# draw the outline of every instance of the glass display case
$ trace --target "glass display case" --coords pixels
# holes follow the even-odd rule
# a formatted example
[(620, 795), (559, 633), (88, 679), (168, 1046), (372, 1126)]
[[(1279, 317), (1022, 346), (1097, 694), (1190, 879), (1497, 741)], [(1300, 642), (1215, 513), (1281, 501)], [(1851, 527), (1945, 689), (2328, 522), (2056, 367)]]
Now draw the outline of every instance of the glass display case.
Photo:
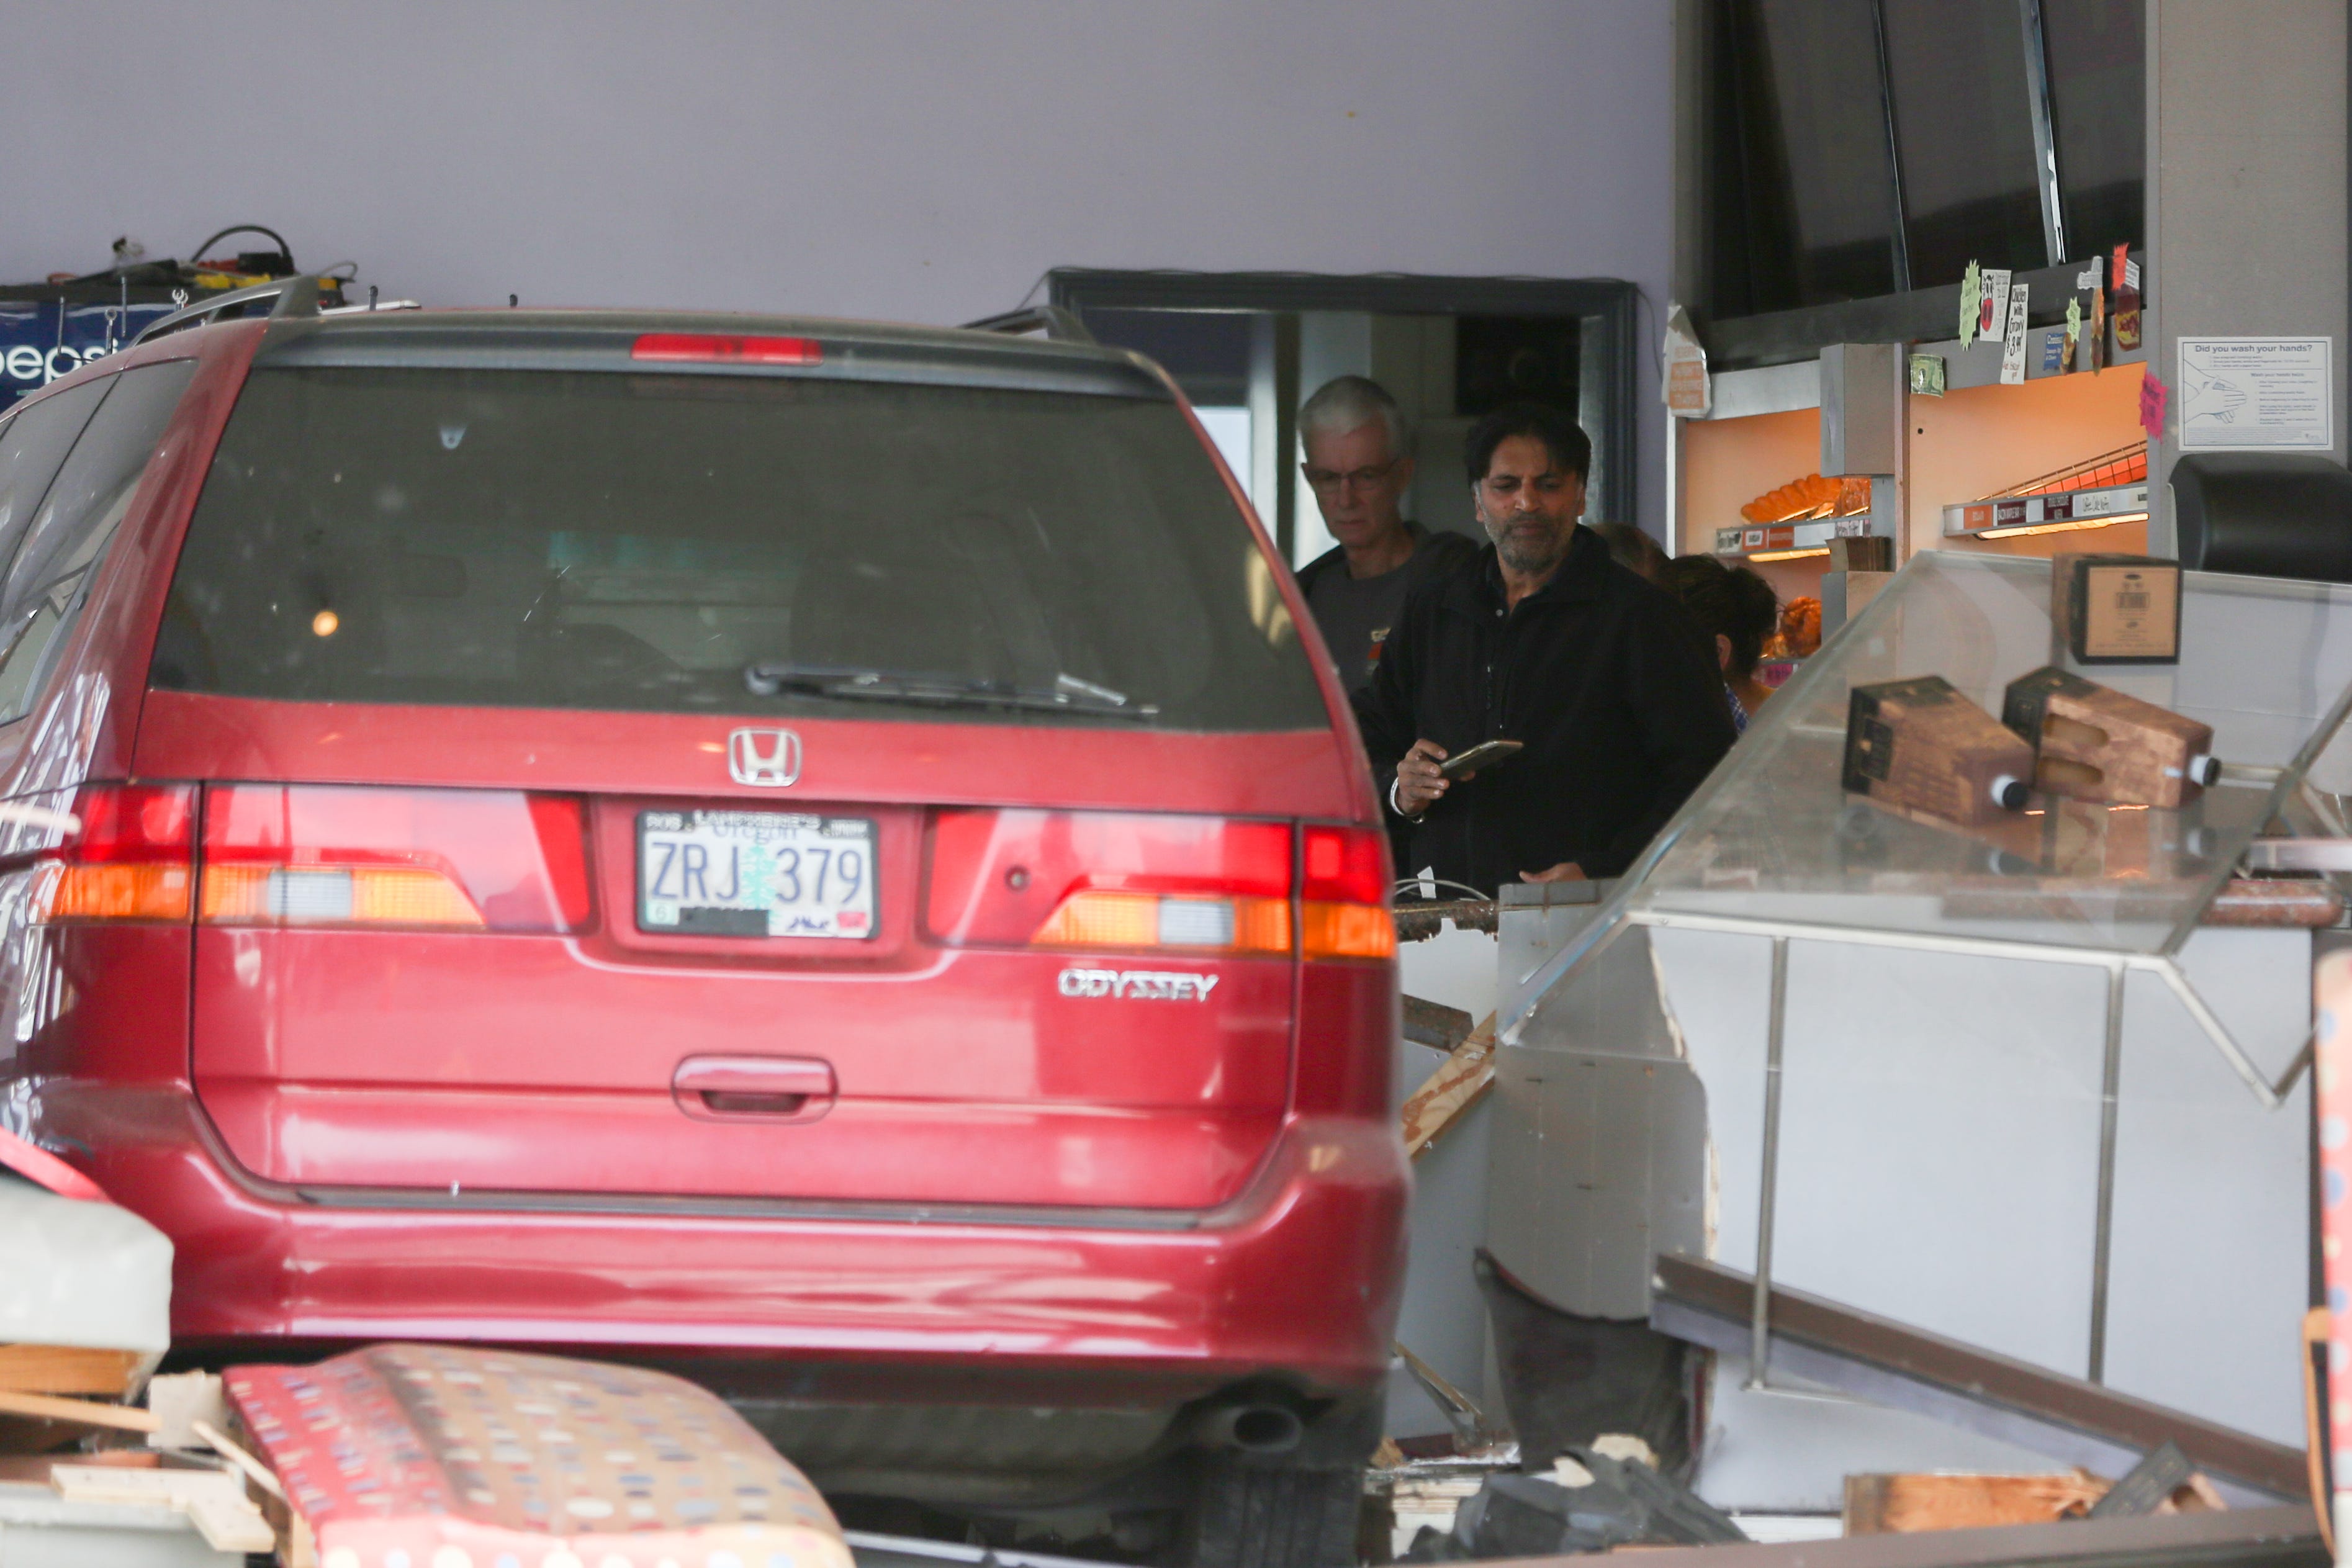
[[(1920, 555), (1760, 713), (1739, 745), (1666, 828), (1586, 931), (1528, 982), (1501, 1037), (1513, 1044), (1583, 965), (1629, 925), (1709, 930), (2105, 965), (2158, 972), (2266, 1105), (2284, 1089), (2258, 1071), (2182, 974), (2176, 956), (2259, 832), (2279, 818), (2329, 809), (2326, 797), (2352, 780), (2352, 749), (2332, 743), (2352, 698), (2352, 587), (2183, 573), (2179, 662), (2168, 665), (2075, 665), (2053, 632), (2048, 561), (1937, 552)], [(1841, 787), (1850, 704), (1854, 687), (1934, 674), (1996, 717), (2010, 682), (2053, 664), (2212, 727), (2220, 779), (2178, 810), (2105, 805), (2034, 794), (2023, 809), (1973, 829), (1901, 815)]]

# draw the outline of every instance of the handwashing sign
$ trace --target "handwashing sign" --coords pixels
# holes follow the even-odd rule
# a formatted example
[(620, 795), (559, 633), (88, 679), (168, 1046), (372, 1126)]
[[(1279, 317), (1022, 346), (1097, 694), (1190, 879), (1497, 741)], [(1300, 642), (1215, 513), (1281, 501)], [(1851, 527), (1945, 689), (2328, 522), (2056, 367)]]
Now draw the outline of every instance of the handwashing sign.
[(2332, 447), (2332, 339), (2324, 336), (2305, 338), (2181, 338), (2178, 344), (2178, 378), (2175, 386), (2182, 451), (2256, 450), (2329, 450)]

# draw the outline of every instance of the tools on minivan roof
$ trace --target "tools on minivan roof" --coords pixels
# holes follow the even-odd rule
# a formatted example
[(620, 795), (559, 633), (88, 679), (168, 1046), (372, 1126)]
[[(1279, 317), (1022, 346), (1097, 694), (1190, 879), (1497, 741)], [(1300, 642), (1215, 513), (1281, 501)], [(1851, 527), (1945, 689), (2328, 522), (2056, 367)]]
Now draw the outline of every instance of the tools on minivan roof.
[[(217, 231), (189, 253), (192, 259), (148, 259), (142, 247), (126, 236), (112, 241), (112, 266), (87, 274), (54, 271), (39, 281), (0, 286), (0, 413), (18, 398), (131, 342), (143, 328), (195, 300), (296, 273), (290, 244), (274, 230), (259, 225), (237, 225)], [(342, 260), (320, 273), (323, 305), (340, 305), (357, 264)], [(268, 246), (210, 255), (221, 241), (258, 235)]]

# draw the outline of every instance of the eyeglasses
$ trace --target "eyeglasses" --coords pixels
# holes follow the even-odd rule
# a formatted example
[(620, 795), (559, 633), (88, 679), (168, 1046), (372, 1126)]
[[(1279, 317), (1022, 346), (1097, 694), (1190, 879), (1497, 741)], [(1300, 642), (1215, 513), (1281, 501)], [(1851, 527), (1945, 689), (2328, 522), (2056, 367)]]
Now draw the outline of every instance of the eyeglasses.
[(1386, 479), (1402, 459), (1395, 458), (1385, 464), (1367, 467), (1341, 472), (1302, 464), (1302, 472), (1312, 489), (1319, 492), (1336, 492), (1345, 485), (1350, 485), (1359, 489), (1369, 489)]

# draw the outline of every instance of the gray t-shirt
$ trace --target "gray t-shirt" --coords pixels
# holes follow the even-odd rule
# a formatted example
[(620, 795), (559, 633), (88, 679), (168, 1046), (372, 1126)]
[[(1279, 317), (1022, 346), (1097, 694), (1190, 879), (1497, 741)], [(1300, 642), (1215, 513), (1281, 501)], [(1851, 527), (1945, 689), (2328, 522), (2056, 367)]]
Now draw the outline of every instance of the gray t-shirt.
[(1417, 524), (1406, 524), (1416, 542), (1416, 557), (1381, 575), (1360, 579), (1349, 575), (1343, 557), (1318, 574), (1308, 590), (1308, 605), (1348, 689), (1352, 692), (1369, 684), (1377, 668), (1382, 646), (1409, 593), (1422, 574), (1414, 570), (1416, 559), (1426, 545), (1426, 532)]

